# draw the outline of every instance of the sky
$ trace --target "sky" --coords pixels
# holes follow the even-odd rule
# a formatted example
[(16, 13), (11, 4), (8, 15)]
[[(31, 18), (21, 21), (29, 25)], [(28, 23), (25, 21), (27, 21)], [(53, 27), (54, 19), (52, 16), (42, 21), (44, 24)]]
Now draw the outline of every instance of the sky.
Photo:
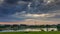
[(37, 20), (50, 22), (51, 21), (56, 22), (60, 22), (60, 0), (55, 1), (47, 0), (48, 1), (44, 0), (46, 1), (40, 0), (0, 0), (0, 22), (16, 22), (30, 20)]

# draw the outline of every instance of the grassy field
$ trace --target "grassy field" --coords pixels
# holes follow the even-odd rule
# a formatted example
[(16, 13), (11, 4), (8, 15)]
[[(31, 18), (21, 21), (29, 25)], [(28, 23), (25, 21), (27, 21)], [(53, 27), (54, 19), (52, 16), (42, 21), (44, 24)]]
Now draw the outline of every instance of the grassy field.
[(60, 32), (0, 32), (0, 34), (60, 34)]

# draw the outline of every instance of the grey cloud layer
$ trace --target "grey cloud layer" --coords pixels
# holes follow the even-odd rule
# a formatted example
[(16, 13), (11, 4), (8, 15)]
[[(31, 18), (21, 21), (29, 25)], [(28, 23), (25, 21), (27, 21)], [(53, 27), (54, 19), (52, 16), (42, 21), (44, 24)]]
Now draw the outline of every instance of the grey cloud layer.
[[(1, 20), (0, 21), (16, 21), (28, 19), (36, 19), (45, 20), (49, 20), (50, 22), (50, 20), (54, 21), (59, 21), (60, 19), (60, 1), (53, 2), (48, 4), (46, 3), (41, 2), (43, 1), (37, 0), (38, 2), (33, 1), (29, 0), (4, 0), (6, 1), (2, 0), (4, 1), (0, 4), (0, 18)], [(41, 17), (42, 16), (40, 15), (40, 17), (34, 17), (30, 16), (28, 18), (27, 14), (41, 14), (45, 14), (44, 16), (46, 17)], [(28, 7), (29, 3), (31, 3), (30, 7)], [(46, 16), (47, 13), (49, 15)], [(36, 6), (35, 7), (35, 5), (36, 5)], [(3, 17), (3, 18), (2, 19), (2, 17)], [(52, 18), (53, 18), (53, 19), (52, 20)], [(58, 20), (56, 20), (56, 19), (57, 19)]]

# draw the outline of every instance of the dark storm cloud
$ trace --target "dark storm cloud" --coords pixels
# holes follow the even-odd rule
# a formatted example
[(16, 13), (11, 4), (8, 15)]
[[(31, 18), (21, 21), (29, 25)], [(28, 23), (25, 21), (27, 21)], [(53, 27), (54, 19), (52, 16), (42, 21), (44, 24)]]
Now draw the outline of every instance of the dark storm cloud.
[(33, 0), (22, 0), (20, 1), (30, 2)]
[[(59, 2), (56, 3), (55, 1), (55, 2), (48, 5), (44, 5), (44, 4), (43, 5), (41, 4), (42, 2), (39, 1), (38, 2), (36, 2), (36, 4), (34, 4), (34, 1), (33, 2), (31, 2), (32, 4), (31, 4), (30, 8), (31, 7), (30, 9), (28, 9), (27, 4), (20, 4), (20, 5), (15, 4), (19, 1), (26, 1), (27, 2), (27, 1), (31, 1), (31, 0), (4, 0), (4, 2), (2, 6), (0, 6), (0, 14), (2, 14), (1, 16), (6, 14), (7, 15), (8, 14), (9, 15), (9, 14), (13, 14), (17, 12), (20, 12), (25, 10), (27, 13), (32, 13), (32, 14), (41, 14), (41, 13), (48, 13), (48, 12), (51, 12), (56, 10), (60, 10), (60, 5)], [(37, 5), (35, 6), (35, 5)], [(29, 11), (29, 10), (31, 10)], [(15, 6), (14, 5), (15, 5)], [(35, 7), (35, 8), (34, 8)]]
[(15, 17), (10, 16), (8, 17), (0, 17), (0, 22), (13, 22), (25, 20), (21, 18), (20, 19)]
[(3, 1), (9, 4), (13, 4), (18, 2), (18, 0), (5, 0)]
[(0, 6), (0, 17), (2, 17), (14, 14), (14, 13), (24, 11), (27, 6), (27, 4), (15, 4), (19, 1), (17, 0), (4, 0), (4, 1)]
[[(49, 4), (38, 1), (38, 2), (33, 3), (35, 2), (33, 2), (31, 6), (33, 11), (32, 10), (32, 14), (33, 12), (39, 14), (37, 13), (42, 13), (40, 12), (45, 13), (46, 13), (58, 10), (60, 10), (60, 1), (57, 1), (49, 3)], [(34, 7), (35, 7), (35, 8), (34, 9)]]
[[(51, 12), (51, 11), (60, 10), (60, 3), (59, 2), (55, 2), (47, 5), (44, 5), (44, 3), (42, 4), (42, 2), (40, 2), (40, 0), (38, 2), (36, 2), (36, 4), (34, 4), (34, 1), (30, 3), (32, 3), (30, 7), (31, 7), (30, 11), (26, 11), (29, 10), (27, 6), (27, 4), (24, 4), (24, 5), (21, 4), (21, 5), (15, 5), (15, 6), (12, 5), (16, 4), (18, 1), (26, 1), (27, 2), (27, 1), (32, 1), (32, 0), (4, 0), (4, 4), (2, 6), (0, 6), (0, 13), (2, 13), (2, 14), (10, 14), (11, 13), (12, 14), (12, 13), (20, 12), (25, 10), (27, 13), (29, 12), (29, 13), (32, 13), (32, 14), (35, 13), (35, 14), (38, 14), (38, 13), (48, 13), (50, 11)], [(36, 7), (36, 9), (34, 7)], [(9, 5), (9, 4), (11, 4)], [(35, 5), (37, 5), (35, 6)], [(6, 4), (5, 4), (6, 3)]]
[[(39, 1), (37, 0), (38, 2), (32, 1), (32, 0), (4, 0), (4, 2), (0, 5), (0, 18), (1, 20), (0, 21), (19, 21), (19, 20), (23, 20), (28, 18), (29, 19), (29, 18), (32, 18), (32, 16), (28, 17), (27, 16), (21, 16), (21, 15), (23, 15), (22, 11), (25, 11), (26, 13), (30, 13), (30, 14), (46, 14), (46, 13), (51, 13), (53, 12), (56, 11), (55, 14), (57, 11), (56, 10), (60, 10), (60, 1), (59, 2), (53, 2), (53, 3), (47, 4), (45, 5), (45, 3), (42, 2), (40, 2), (40, 0)], [(14, 14), (19, 13), (18, 15), (18, 17), (16, 15), (15, 16), (11, 16), (11, 15), (14, 15)], [(30, 4), (28, 2), (31, 2), (31, 4), (29, 8), (28, 5)], [(19, 1), (22, 3), (18, 4)], [(22, 13), (20, 16), (20, 13)], [(54, 16), (53, 18), (55, 19), (54, 17), (56, 17)], [(39, 17), (39, 18), (42, 18), (42, 17)], [(47, 18), (47, 21), (49, 18)], [(21, 17), (23, 17), (22, 19)], [(59, 13), (59, 11), (58, 12)], [(4, 17), (2, 18), (2, 17)], [(59, 15), (58, 15), (59, 16)], [(33, 17), (34, 18), (34, 17)], [(52, 17), (51, 17), (52, 18)]]

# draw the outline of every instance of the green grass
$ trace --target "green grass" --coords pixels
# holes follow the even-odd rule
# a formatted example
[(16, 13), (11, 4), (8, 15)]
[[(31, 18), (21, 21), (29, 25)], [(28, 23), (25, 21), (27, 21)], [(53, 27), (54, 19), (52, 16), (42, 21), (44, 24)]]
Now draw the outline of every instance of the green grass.
[(0, 32), (0, 34), (60, 34), (60, 32)]

